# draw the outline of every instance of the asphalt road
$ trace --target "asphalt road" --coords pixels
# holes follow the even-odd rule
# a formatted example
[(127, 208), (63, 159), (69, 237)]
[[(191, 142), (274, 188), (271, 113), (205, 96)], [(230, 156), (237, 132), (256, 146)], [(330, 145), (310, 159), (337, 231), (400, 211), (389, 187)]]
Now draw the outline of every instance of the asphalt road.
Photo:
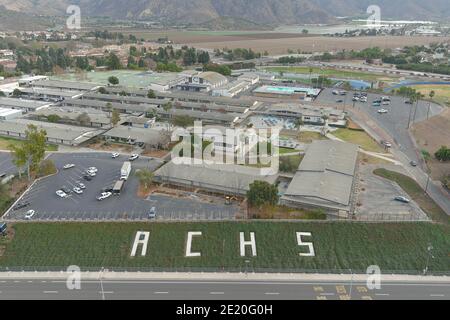
[(15, 299), (80, 299), (84, 300), (117, 299), (152, 300), (290, 300), (347, 300), (351, 299), (364, 300), (448, 300), (450, 296), (450, 285), (435, 283), (382, 282), (380, 290), (369, 290), (363, 282), (294, 281), (219, 281), (179, 280), (175, 281), (163, 280), (102, 280), (82, 281), (80, 290), (68, 290), (64, 280), (38, 279), (9, 279), (0, 281), (0, 300)]
[[(372, 102), (377, 98), (381, 97), (381, 94), (368, 94), (368, 103), (352, 102), (353, 92), (349, 92), (346, 96), (337, 96), (332, 94), (333, 89), (328, 88), (323, 90), (316, 100), (317, 104), (331, 105), (336, 106), (337, 104), (340, 108), (345, 107), (348, 111), (353, 108), (357, 108), (367, 113), (374, 122), (388, 133), (392, 137), (394, 142), (398, 145), (400, 150), (405, 153), (410, 160), (419, 161), (417, 152), (407, 130), (409, 117), (411, 120), (411, 124), (426, 120), (428, 111), (429, 103), (424, 101), (420, 101), (417, 107), (404, 103), (405, 99), (403, 97), (391, 96), (391, 101), (390, 105), (383, 105), (379, 107), (372, 106)], [(429, 117), (439, 114), (442, 110), (442, 106), (432, 103), (429, 113)], [(387, 114), (380, 114), (376, 111), (383, 109), (389, 110)], [(339, 99), (343, 99), (344, 103), (335, 103)]]

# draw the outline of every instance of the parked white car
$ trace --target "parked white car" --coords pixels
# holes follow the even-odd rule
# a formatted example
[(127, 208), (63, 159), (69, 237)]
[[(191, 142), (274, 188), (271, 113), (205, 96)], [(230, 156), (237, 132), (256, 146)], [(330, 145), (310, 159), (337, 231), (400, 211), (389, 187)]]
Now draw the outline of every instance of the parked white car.
[(96, 172), (89, 170), (87, 170), (86, 173), (88, 175), (91, 177), (95, 177), (96, 176)]
[(121, 155), (118, 153), (113, 153), (112, 156), (113, 159), (117, 158)]
[(82, 189), (78, 187), (74, 187), (73, 190), (76, 194), (82, 194), (83, 192), (83, 190)]
[(68, 196), (66, 193), (61, 190), (57, 190), (56, 193), (59, 197), (63, 198), (67, 198)]
[(379, 110), (378, 111), (379, 114), (384, 114), (388, 113), (388, 110), (384, 109), (381, 109)]
[(29, 210), (25, 215), (25, 219), (27, 220), (31, 220), (34, 215), (35, 215), (35, 211), (33, 210)]
[(100, 194), (101, 195), (97, 197), (97, 200), (100, 201), (104, 200), (110, 197), (113, 194), (110, 192), (104, 192)]
[(96, 173), (98, 172), (98, 169), (95, 167), (92, 167), (88, 168), (88, 172), (89, 171)]
[(130, 158), (129, 157), (129, 161), (133, 161), (139, 158), (139, 155), (137, 154), (132, 154)]
[(68, 169), (76, 167), (75, 166), (75, 164), (67, 164), (63, 166), (63, 169)]
[(82, 182), (77, 182), (76, 186), (81, 189), (84, 190), (82, 189), (86, 189), (86, 188), (85, 184), (81, 183)]

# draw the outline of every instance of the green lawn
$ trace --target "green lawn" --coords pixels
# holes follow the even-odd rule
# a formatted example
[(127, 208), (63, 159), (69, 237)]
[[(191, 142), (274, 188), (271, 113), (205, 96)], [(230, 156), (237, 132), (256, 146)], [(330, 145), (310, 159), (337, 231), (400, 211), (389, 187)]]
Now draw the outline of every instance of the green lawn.
[(449, 224), (450, 220), (448, 216), (424, 191), (416, 181), (409, 177), (402, 174), (384, 169), (375, 169), (374, 174), (388, 179), (397, 183), (421, 208), (433, 221)]
[[(22, 140), (12, 138), (4, 137), (0, 137), (0, 150), (8, 150), (9, 145), (17, 145), (23, 142), (22, 141)], [(58, 146), (53, 144), (48, 144), (46, 148), (46, 151), (56, 151), (58, 150)]]
[(385, 151), (377, 142), (364, 131), (353, 130), (347, 129), (342, 129), (342, 128), (330, 133), (338, 138), (347, 142), (353, 143), (359, 145), (363, 149), (367, 151), (377, 152), (380, 153), (384, 153)]
[[(13, 225), (12, 240), (0, 240), (0, 267), (45, 266), (63, 267), (75, 264), (84, 267), (107, 267), (148, 268), (153, 267), (176, 268), (191, 267), (220, 268), (237, 268), (246, 266), (245, 260), (250, 260), (249, 266), (257, 268), (275, 268), (320, 269), (324, 271), (351, 269), (357, 271), (365, 271), (367, 266), (375, 264), (385, 271), (390, 270), (399, 272), (410, 270), (421, 272), (426, 264), (428, 243), (433, 244), (433, 258), (430, 262), (430, 270), (448, 272), (450, 268), (449, 252), (450, 244), (450, 227), (446, 225), (425, 223), (398, 223), (376, 224), (324, 222), (262, 222), (169, 223), (18, 223)], [(239, 257), (239, 232), (246, 232), (247, 238), (249, 232), (255, 232), (257, 257)], [(143, 257), (137, 256), (131, 259), (130, 254), (136, 231), (150, 231), (147, 255)], [(305, 257), (298, 255), (306, 249), (297, 245), (295, 232), (312, 232), (312, 238), (304, 238), (304, 241), (313, 241), (316, 257)], [(201, 231), (203, 235), (193, 241), (192, 250), (201, 252), (201, 257), (190, 258), (184, 257), (187, 231)]]

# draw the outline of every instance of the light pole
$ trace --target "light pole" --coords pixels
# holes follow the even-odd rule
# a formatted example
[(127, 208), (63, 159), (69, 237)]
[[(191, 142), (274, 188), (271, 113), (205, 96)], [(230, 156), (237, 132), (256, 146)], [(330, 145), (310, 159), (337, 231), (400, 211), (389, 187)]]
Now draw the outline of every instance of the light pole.
[(427, 274), (430, 260), (430, 258), (434, 258), (432, 254), (433, 247), (430, 243), (427, 248), (427, 251), (428, 253), (426, 266), (423, 272), (424, 276), (425, 275)]
[(350, 287), (349, 296), (350, 300), (352, 299), (352, 295), (353, 279), (353, 274), (352, 269), (349, 269), (351, 274), (351, 280)]

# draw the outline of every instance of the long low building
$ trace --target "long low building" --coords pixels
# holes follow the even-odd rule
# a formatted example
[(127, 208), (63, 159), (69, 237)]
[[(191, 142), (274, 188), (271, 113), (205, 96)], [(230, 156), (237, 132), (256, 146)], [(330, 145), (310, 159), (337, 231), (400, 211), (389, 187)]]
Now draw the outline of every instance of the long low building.
[(106, 113), (87, 113), (80, 111), (82, 110), (76, 111), (70, 110), (71, 112), (62, 108), (56, 107), (50, 107), (33, 113), (28, 117), (33, 118), (40, 120), (48, 121), (50, 116), (56, 118), (53, 122), (87, 126), (92, 127), (97, 127), (101, 128), (105, 127), (110, 127), (111, 123), (111, 120)]
[[(204, 94), (189, 92), (162, 92), (154, 91), (155, 95), (157, 99), (169, 99), (173, 101), (182, 101), (198, 103), (212, 103), (220, 105), (238, 106), (248, 108), (252, 107), (258, 103), (255, 100), (246, 98), (235, 99), (227, 97), (217, 97)], [(148, 90), (119, 86), (112, 86), (108, 87), (105, 87), (108, 93), (119, 94), (125, 92), (131, 96), (138, 97), (147, 97)]]
[(169, 142), (169, 138), (165, 135), (160, 130), (156, 130), (148, 128), (133, 127), (129, 126), (119, 125), (106, 132), (102, 134), (107, 140), (112, 141), (134, 145), (137, 144), (143, 144), (155, 148), (162, 147)]
[(31, 87), (35, 88), (46, 89), (56, 90), (73, 91), (92, 91), (98, 89), (103, 85), (87, 82), (66, 81), (60, 80), (40, 80), (42, 81), (37, 81), (30, 83)]
[(18, 110), (11, 109), (7, 108), (0, 108), (0, 120), (11, 120), (19, 117), (22, 115), (22, 111)]
[(0, 121), (0, 135), (14, 138), (23, 139), (25, 138), (25, 132), (30, 124), (34, 125), (40, 129), (44, 129), (47, 133), (47, 142), (56, 144), (60, 144), (73, 146), (77, 146), (84, 142), (85, 142), (96, 136), (100, 135), (104, 131), (100, 130), (94, 130), (90, 128), (75, 126), (42, 122), (23, 119), (15, 119), (17, 120), (5, 121)]
[(262, 175), (260, 169), (231, 164), (214, 165), (200, 164), (179, 164), (171, 161), (159, 169), (155, 172), (155, 180), (161, 183), (167, 183), (182, 186), (188, 188), (199, 188), (211, 192), (234, 195), (245, 195), (249, 189), (249, 185), (255, 181), (265, 181), (273, 185), (277, 181), (278, 175)]
[[(156, 114), (167, 119), (170, 117), (181, 116), (188, 116), (197, 120), (199, 120), (209, 124), (230, 124), (238, 120), (242, 113), (222, 112), (218, 109), (217, 112), (204, 112), (199, 110), (183, 109), (178, 109), (174, 107), (166, 112), (160, 105), (142, 104), (111, 103), (111, 108), (117, 110), (122, 113), (129, 113), (127, 114), (137, 113), (149, 115)], [(99, 100), (81, 99), (67, 99), (62, 102), (62, 105), (66, 107), (83, 108), (107, 111), (107, 102)]]
[(0, 107), (18, 110), (21, 110), (26, 113), (26, 112), (30, 112), (39, 110), (47, 107), (51, 105), (51, 103), (47, 102), (42, 102), (31, 100), (27, 100), (16, 98), (12, 98), (0, 97)]
[(281, 202), (286, 205), (296, 207), (317, 208), (325, 210), (328, 214), (342, 215), (346, 216), (350, 212), (356, 168), (357, 168), (358, 146), (353, 144), (337, 141), (330, 140), (326, 141), (314, 141), (308, 148), (305, 156), (288, 188), (282, 197)]
[(199, 110), (207, 112), (210, 111), (230, 112), (237, 113), (243, 113), (249, 109), (243, 107), (230, 105), (220, 105), (209, 103), (199, 103), (180, 101), (173, 102), (169, 99), (166, 98), (162, 99), (152, 99), (145, 97), (124, 96), (111, 94), (103, 94), (90, 92), (85, 94), (80, 98), (83, 100), (90, 100), (103, 101), (112, 103), (133, 104), (137, 105), (148, 104), (154, 105), (160, 107), (169, 102), (172, 102), (172, 106), (178, 109), (195, 110)]
[(81, 91), (77, 91), (71, 90), (69, 91), (40, 88), (23, 87), (19, 89), (22, 93), (22, 97), (26, 97), (30, 99), (36, 100), (51, 101), (59, 101), (70, 98), (76, 98), (84, 93)]

